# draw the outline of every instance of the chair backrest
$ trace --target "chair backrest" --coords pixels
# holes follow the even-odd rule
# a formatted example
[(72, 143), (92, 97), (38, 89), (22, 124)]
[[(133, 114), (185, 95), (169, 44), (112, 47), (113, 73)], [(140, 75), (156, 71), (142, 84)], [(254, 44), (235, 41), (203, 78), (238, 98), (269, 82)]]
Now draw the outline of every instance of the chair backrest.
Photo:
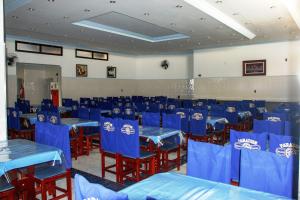
[(202, 136), (206, 135), (206, 120), (208, 115), (208, 111), (206, 110), (192, 110), (190, 114), (190, 131), (192, 135), (198, 136)]
[(46, 111), (38, 111), (37, 114), (37, 121), (40, 122), (47, 122), (48, 120), (48, 112)]
[(284, 134), (285, 122), (283, 121), (277, 121), (277, 122), (265, 120), (258, 120), (254, 119), (253, 124), (253, 131), (256, 133), (262, 133), (264, 132), (277, 134), (282, 135)]
[(66, 125), (61, 124), (59, 125), (54, 125), (48, 122), (45, 123), (41, 122), (36, 122), (35, 127), (35, 141), (38, 143), (56, 147), (62, 150), (66, 161), (64, 164), (66, 168), (70, 169), (72, 166), (72, 162), (70, 148), (70, 142), (69, 127)]
[(266, 101), (264, 100), (255, 100), (254, 103), (256, 107), (265, 107), (266, 105)]
[(233, 130), (230, 130), (230, 143), (232, 148), (231, 167), (231, 176), (233, 180), (239, 180), (239, 175), (240, 175), (239, 171), (240, 167), (240, 153), (241, 149), (260, 150), (266, 150), (267, 140), (268, 133), (257, 133), (241, 132)]
[(124, 109), (123, 119), (134, 120), (135, 118), (135, 111), (132, 107), (128, 107)]
[(285, 136), (273, 134), (269, 134), (269, 151), (274, 153), (278, 155), (279, 156), (283, 156), (288, 158), (292, 156), (297, 156), (299, 152), (299, 142), (294, 137), (290, 136)]
[(188, 148), (187, 175), (195, 177), (209, 180), (213, 181), (226, 183), (230, 183), (231, 179), (230, 173), (231, 165), (231, 145), (222, 146), (208, 143), (196, 142), (192, 140), (188, 140)]
[(287, 121), (287, 114), (285, 113), (278, 113), (270, 112), (266, 112), (264, 113), (263, 114), (263, 119), (265, 120), (277, 122), (278, 121)]
[(61, 123), (60, 113), (58, 112), (49, 112), (48, 115), (48, 121), (52, 124), (57, 125)]
[(78, 110), (78, 118), (83, 119), (84, 119), (88, 120), (90, 116), (89, 115), (89, 109), (87, 108), (80, 107)]
[(116, 145), (117, 137), (117, 130), (119, 127), (119, 119), (106, 118), (102, 118), (101, 121), (101, 144), (102, 150), (107, 151), (112, 153), (116, 153), (117, 151), (117, 143)]
[(125, 156), (133, 158), (139, 158), (140, 156), (140, 149), (139, 136), (139, 132), (138, 121), (132, 120), (119, 120), (119, 126), (117, 130), (117, 152), (122, 155)]
[(182, 105), (183, 103), (183, 108), (187, 108), (188, 109), (193, 107), (193, 101), (191, 100), (183, 100)]
[(295, 172), (293, 168), (293, 157), (288, 158), (279, 156), (271, 152), (259, 151), (251, 151), (243, 149), (241, 154), (241, 166), (240, 173), (241, 171), (240, 180), (240, 186), (243, 187), (255, 190), (266, 192), (291, 198), (296, 196), (298, 186), (297, 181), (299, 176), (292, 174)]
[(162, 118), (162, 127), (165, 128), (169, 128), (179, 130), (181, 130), (181, 119), (179, 115), (175, 114), (169, 114), (163, 113)]
[(123, 111), (121, 107), (116, 106), (112, 108), (112, 117), (115, 118), (122, 118), (122, 113)]
[(189, 133), (190, 132), (189, 123), (189, 109), (176, 109), (176, 112), (175, 113), (180, 116), (181, 120), (181, 130), (186, 133)]
[(89, 119), (91, 120), (100, 121), (101, 115), (101, 110), (97, 108), (91, 108), (89, 114)]
[(150, 103), (148, 112), (156, 113), (160, 112), (160, 104), (156, 103)]
[(218, 117), (224, 117), (226, 116), (225, 111), (226, 110), (225, 105), (219, 105), (215, 104), (217, 105), (211, 105), (210, 114), (211, 116)]
[(147, 126), (160, 127), (160, 113), (159, 113), (143, 112), (142, 115), (142, 124), (143, 126)]
[(237, 124), (238, 122), (238, 113), (235, 109), (235, 107), (227, 107), (225, 112), (225, 116), (227, 120), (228, 120), (230, 124)]

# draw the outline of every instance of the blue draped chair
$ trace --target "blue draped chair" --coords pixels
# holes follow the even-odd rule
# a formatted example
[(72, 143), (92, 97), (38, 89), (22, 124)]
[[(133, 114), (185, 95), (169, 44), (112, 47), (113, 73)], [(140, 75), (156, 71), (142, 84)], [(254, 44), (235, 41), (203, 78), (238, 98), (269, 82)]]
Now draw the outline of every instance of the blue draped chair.
[[(116, 182), (120, 182), (120, 176), (119, 169), (120, 171), (119, 163), (120, 165), (119, 157), (117, 153), (117, 131), (119, 127), (119, 119), (106, 118), (102, 118), (101, 121), (101, 146), (100, 150), (101, 156), (101, 168), (102, 178), (105, 178), (105, 172), (116, 174)], [(107, 157), (114, 160), (115, 162), (116, 163), (105, 166), (107, 165), (105, 158)], [(115, 168), (115, 170), (112, 169)]]
[(135, 110), (131, 107), (126, 107), (128, 108), (124, 108), (123, 119), (132, 120), (136, 119), (135, 118)]
[(71, 117), (76, 118), (78, 118), (78, 113), (79, 105), (77, 101), (72, 101), (72, 108)]
[(298, 178), (297, 173), (295, 173), (294, 165), (297, 160), (292, 157), (288, 158), (277, 155), (271, 152), (259, 151), (251, 151), (243, 149), (241, 153), (240, 186), (251, 189), (274, 194), (284, 196), (290, 198), (296, 198), (298, 186), (297, 182)]
[(189, 117), (190, 113), (189, 109), (176, 109), (175, 113), (180, 116), (181, 120), (181, 131), (185, 133), (186, 134), (190, 133), (189, 121)]
[(190, 133), (191, 135), (189, 137), (194, 140), (197, 141), (209, 142), (211, 138), (211, 136), (207, 134), (206, 123), (208, 112), (207, 110), (200, 110), (194, 109), (196, 110), (191, 111), (190, 116)]
[(231, 166), (231, 145), (222, 146), (214, 144), (207, 143), (197, 142), (191, 140), (188, 142), (187, 169), (187, 175), (199, 178), (218, 182), (227, 183), (229, 184), (231, 181), (231, 176), (230, 172)]
[(122, 118), (123, 116), (123, 109), (121, 107), (115, 106), (112, 108), (112, 118)]
[[(146, 177), (141, 175), (152, 176), (155, 172), (155, 164), (156, 154), (148, 151), (140, 151), (139, 131), (138, 122), (134, 120), (119, 120), (119, 125), (117, 128), (117, 151), (120, 155), (121, 162), (120, 163), (120, 177), (121, 183), (124, 183), (124, 180), (139, 181), (144, 178)], [(128, 170), (128, 166), (132, 166), (132, 168)], [(142, 165), (145, 168), (141, 168)]]
[(241, 149), (249, 149), (254, 151), (261, 150), (266, 150), (267, 142), (267, 138), (268, 134), (266, 133), (256, 133), (242, 132), (231, 130), (230, 133), (230, 143), (232, 148), (231, 157), (231, 177), (233, 181), (239, 181), (240, 179), (240, 155)]
[(279, 135), (273, 134), (269, 134), (269, 151), (274, 153), (278, 155), (279, 156), (287, 157), (288, 158), (292, 156), (298, 156), (299, 141), (297, 141), (296, 137)]
[(264, 113), (263, 114), (263, 118), (264, 120), (275, 121), (287, 121), (288, 119), (287, 114), (285, 113), (278, 113), (270, 112), (266, 112)]
[[(161, 162), (162, 160), (161, 166), (164, 171), (167, 171), (171, 169), (173, 162), (176, 166), (178, 171), (179, 170), (180, 170), (181, 161), (180, 152), (180, 140), (179, 136), (176, 135), (162, 140), (163, 145), (160, 147), (159, 152), (161, 156)], [(162, 127), (172, 129), (181, 130), (181, 118), (179, 115), (175, 114), (169, 114), (163, 113), (162, 118)], [(169, 154), (176, 152), (176, 158), (172, 159), (169, 158)]]
[[(34, 179), (35, 183), (41, 187), (41, 195), (42, 199), (47, 199), (47, 190), (49, 189), (48, 185), (55, 185), (54, 190), (52, 194), (56, 195), (56, 190), (63, 192), (63, 193), (56, 197), (59, 199), (66, 198), (71, 199), (72, 194), (71, 177), (71, 172), (70, 170), (72, 166), (72, 162), (71, 158), (69, 138), (69, 127), (65, 125), (53, 124), (46, 122), (36, 122), (36, 135), (35, 133), (36, 142), (47, 145), (55, 147), (62, 150), (63, 152), (65, 162), (59, 163), (54, 163), (44, 164), (40, 166), (36, 166), (34, 172)], [(65, 178), (66, 182), (66, 189), (56, 186), (56, 181), (60, 180)]]
[(143, 112), (142, 115), (142, 124), (143, 126), (147, 126), (160, 127), (160, 113), (159, 113)]
[(48, 120), (47, 118), (48, 122), (50, 122), (52, 124), (53, 124), (57, 125), (61, 123), (61, 119), (60, 114), (57, 110), (57, 112), (48, 112)]
[(11, 135), (12, 139), (14, 139), (18, 138), (23, 139), (34, 140), (34, 130), (30, 125), (30, 124), (27, 119), (25, 119), (21, 121), (20, 116), (20, 111), (17, 109), (12, 109), (9, 117), (11, 121), (10, 122), (12, 130), (11, 131)]
[(160, 105), (157, 103), (151, 103), (149, 104), (149, 108), (148, 112), (157, 113), (161, 112), (160, 111)]
[(285, 122), (283, 121), (275, 121), (277, 122), (266, 120), (258, 120), (254, 119), (253, 126), (253, 131), (257, 133), (262, 133), (264, 132), (268, 133), (272, 133), (280, 135), (282, 135), (284, 134), (285, 126)]
[(81, 107), (78, 109), (78, 118), (82, 119), (89, 120), (90, 117), (89, 110), (90, 109)]

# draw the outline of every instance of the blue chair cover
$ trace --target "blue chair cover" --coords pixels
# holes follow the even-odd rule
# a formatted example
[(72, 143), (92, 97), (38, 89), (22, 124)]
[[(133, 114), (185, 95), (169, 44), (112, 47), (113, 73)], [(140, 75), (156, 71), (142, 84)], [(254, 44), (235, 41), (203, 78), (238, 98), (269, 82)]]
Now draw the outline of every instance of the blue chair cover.
[(299, 143), (296, 139), (291, 136), (285, 136), (273, 134), (269, 134), (269, 151), (274, 153), (278, 155), (279, 156), (283, 156), (289, 158), (289, 157), (298, 155), (299, 151)]
[(183, 100), (182, 105), (183, 103), (183, 108), (187, 108), (188, 109), (193, 108), (193, 101), (191, 100)]
[(56, 112), (49, 112), (48, 115), (48, 120), (51, 124), (55, 124), (57, 125), (61, 123), (60, 113), (58, 111)]
[(12, 128), (13, 128), (12, 113), (12, 111), (15, 109), (11, 107), (8, 107), (7, 110), (7, 128), (11, 129)]
[(225, 116), (229, 123), (232, 124), (236, 124), (238, 123), (239, 115), (238, 117), (238, 113), (239, 112), (235, 111), (232, 110), (228, 107), (225, 112)]
[(149, 103), (149, 108), (148, 112), (157, 113), (161, 112), (160, 111), (160, 104), (156, 103), (151, 103), (150, 105)]
[(208, 113), (208, 111), (206, 110), (193, 110), (190, 114), (190, 131), (192, 135), (199, 136), (205, 136), (206, 134), (206, 121)]
[(46, 111), (38, 111), (37, 114), (37, 121), (42, 122), (47, 122), (48, 120), (48, 112)]
[(37, 121), (35, 125), (35, 141), (38, 143), (56, 147), (62, 150), (64, 154), (65, 160), (66, 162), (64, 163), (66, 168), (69, 169), (72, 167), (72, 162), (70, 148), (70, 146), (69, 127), (65, 125), (54, 125), (50, 123), (46, 122), (47, 123)]
[(11, 121), (11, 125), (13, 129), (19, 130), (21, 129), (20, 116), (20, 111), (17, 109), (12, 109), (10, 115), (11, 113), (11, 118), (10, 116)]
[(135, 118), (135, 110), (133, 109), (134, 108), (128, 107), (124, 109), (123, 119), (132, 120), (136, 119)]
[(128, 157), (135, 158), (139, 158), (140, 156), (140, 149), (139, 136), (139, 132), (138, 121), (130, 120), (119, 120), (119, 126), (117, 130), (117, 152), (122, 155)]
[(78, 112), (79, 106), (77, 101), (72, 101), (72, 111), (71, 116), (74, 118), (78, 118)]
[(265, 107), (266, 105), (266, 101), (264, 100), (255, 100), (254, 103), (256, 107)]
[(89, 120), (90, 116), (89, 117), (90, 113), (89, 115), (89, 109), (87, 108), (80, 107), (78, 110), (78, 118), (82, 119)]
[(145, 112), (143, 113), (142, 114), (142, 124), (143, 126), (147, 126), (160, 127), (160, 113), (153, 113), (149, 112)]
[(231, 180), (230, 172), (231, 166), (231, 145), (222, 146), (213, 144), (198, 142), (192, 140), (188, 140), (188, 148), (187, 175), (195, 177), (209, 180), (219, 182), (227, 183), (229, 184)]
[(119, 124), (118, 120), (120, 119), (105, 118), (102, 118), (101, 121), (101, 146), (103, 150), (108, 152), (115, 153), (117, 152), (117, 131), (119, 128)]
[(112, 117), (115, 118), (122, 118), (123, 114), (121, 113), (123, 112), (122, 108), (117, 106), (118, 107), (114, 106), (116, 107), (113, 107), (112, 112)]
[(276, 122), (265, 120), (258, 120), (254, 119), (253, 124), (253, 131), (256, 133), (262, 133), (264, 132), (277, 134), (282, 135), (284, 134), (285, 123), (284, 121), (280, 121)]
[(169, 128), (179, 130), (181, 130), (181, 119), (179, 115), (173, 114), (167, 114), (163, 113), (162, 118), (162, 127), (165, 128)]
[(176, 103), (174, 102), (170, 103), (168, 103), (166, 111), (166, 113), (170, 114), (174, 114), (175, 113), (175, 109), (178, 107)]
[(181, 129), (184, 133), (188, 133), (190, 132), (189, 121), (189, 109), (176, 109), (176, 114), (180, 116), (181, 120)]
[(91, 183), (82, 176), (81, 176), (77, 174), (76, 173), (74, 181), (75, 195), (75, 200), (128, 200), (128, 195), (123, 193), (119, 193), (106, 188), (99, 184), (97, 184)]
[(231, 176), (233, 180), (239, 180), (240, 159), (240, 151), (241, 149), (260, 150), (266, 150), (267, 140), (267, 133), (256, 133), (242, 132), (231, 130), (230, 131), (230, 143), (232, 148), (231, 159)]
[(89, 114), (89, 119), (91, 120), (100, 121), (101, 115), (101, 110), (97, 108), (91, 108)]
[(285, 113), (278, 113), (270, 112), (266, 112), (264, 113), (263, 114), (263, 118), (264, 120), (275, 121), (287, 121), (288, 119), (287, 114)]
[(241, 158), (241, 167), (240, 186), (243, 187), (255, 190), (266, 192), (291, 198), (296, 196), (292, 194), (297, 192), (297, 180), (292, 179), (298, 179), (298, 176), (293, 175), (294, 172), (293, 167), (293, 157), (288, 158), (279, 156), (271, 152), (259, 151), (250, 151), (243, 148)]

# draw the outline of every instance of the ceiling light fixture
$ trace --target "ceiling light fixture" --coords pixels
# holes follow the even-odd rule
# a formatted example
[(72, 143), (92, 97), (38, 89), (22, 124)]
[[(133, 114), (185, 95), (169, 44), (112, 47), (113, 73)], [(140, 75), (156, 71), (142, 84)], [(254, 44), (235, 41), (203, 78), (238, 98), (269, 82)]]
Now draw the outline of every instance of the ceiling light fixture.
[(224, 2), (222, 0), (218, 0), (214, 2), (218, 4), (220, 4)]
[(180, 5), (176, 5), (176, 8), (182, 8), (184, 6)]
[(277, 7), (273, 5), (269, 7), (271, 8), (269, 9), (273, 9)]
[(202, 21), (206, 20), (206, 18), (202, 17), (199, 19)]
[(69, 16), (65, 16), (62, 18), (66, 19), (69, 19)]
[(19, 18), (18, 16), (12, 16), (12, 18), (16, 19), (20, 19)]
[(146, 16), (149, 16), (151, 14), (147, 12), (143, 14)]
[(236, 21), (219, 10), (214, 7), (206, 1), (204, 0), (183, 0), (187, 3), (193, 6), (203, 12), (207, 14), (231, 28), (243, 35), (249, 39), (252, 39), (257, 36), (245, 27), (241, 25)]
[(281, 1), (287, 8), (291, 15), (293, 19), (296, 23), (299, 29), (300, 29), (300, 11), (299, 13), (300, 8), (300, 4), (299, 0), (281, 0)]
[(113, 4), (117, 2), (115, 0), (111, 0), (110, 3)]
[(31, 8), (26, 9), (31, 12), (35, 11), (35, 9), (30, 7)]
[(84, 12), (90, 12), (92, 10), (88, 9), (84, 9)]

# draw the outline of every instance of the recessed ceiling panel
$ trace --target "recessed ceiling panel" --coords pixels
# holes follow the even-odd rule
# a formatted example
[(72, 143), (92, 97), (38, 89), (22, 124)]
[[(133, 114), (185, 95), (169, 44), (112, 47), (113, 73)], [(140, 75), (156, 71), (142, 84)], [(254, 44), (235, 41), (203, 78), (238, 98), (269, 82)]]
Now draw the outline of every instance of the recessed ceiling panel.
[(87, 20), (97, 23), (129, 31), (152, 37), (159, 37), (169, 35), (178, 34), (175, 31), (165, 28), (159, 26), (142, 20), (119, 13), (115, 12), (109, 12), (89, 19)]

